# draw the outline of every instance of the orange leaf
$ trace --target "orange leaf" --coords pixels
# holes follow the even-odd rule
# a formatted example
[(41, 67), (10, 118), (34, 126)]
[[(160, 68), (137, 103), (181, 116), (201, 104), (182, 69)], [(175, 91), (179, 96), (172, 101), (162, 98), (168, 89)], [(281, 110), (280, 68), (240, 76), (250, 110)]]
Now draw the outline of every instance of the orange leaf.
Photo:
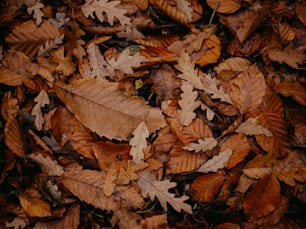
[(269, 214), (276, 209), (281, 200), (280, 189), (280, 185), (277, 179), (274, 175), (267, 175), (252, 186), (250, 191), (247, 194), (243, 206), (244, 210), (244, 214), (246, 215), (248, 219), (253, 220), (265, 216)]
[(21, 158), (25, 158), (25, 154), (24, 150), (23, 145), (21, 134), (18, 122), (17, 122), (16, 118), (10, 117), (9, 117), (6, 124), (4, 129), (4, 133), (5, 143), (10, 150), (16, 155)]
[(49, 203), (48, 203), (44, 201), (40, 198), (33, 196), (31, 196), (31, 194), (24, 193), (20, 193), (19, 196), (19, 200), (22, 207), (25, 211), (30, 217), (47, 217), (51, 216), (51, 211)]
[(233, 0), (225, 0), (221, 1), (215, 0), (207, 0), (207, 4), (213, 9), (217, 9), (215, 10), (220, 13), (230, 14), (235, 12), (240, 9), (241, 5), (241, 4), (240, 0), (239, 1)]
[[(203, 49), (204, 53), (198, 58), (197, 58), (194, 57), (200, 55), (196, 53), (192, 55), (193, 60), (195, 58), (196, 60), (196, 64), (198, 64), (202, 67), (207, 65), (209, 64), (216, 63), (218, 60), (221, 54), (221, 43), (219, 39), (216, 35), (212, 34), (209, 38), (204, 41), (202, 51)], [(200, 53), (201, 51), (201, 50), (199, 51)]]
[(295, 2), (295, 5), (296, 13), (301, 22), (305, 25), (303, 26), (306, 26), (306, 11), (305, 4), (303, 5), (301, 1), (301, 3), (297, 2)]
[(213, 200), (215, 196), (219, 191), (224, 181), (224, 175), (221, 173), (211, 173), (213, 174), (208, 174), (200, 176), (193, 181), (191, 189), (192, 189), (194, 195), (193, 196), (194, 200), (202, 202), (209, 202)]
[(282, 82), (278, 84), (274, 87), (274, 89), (275, 91), (283, 95), (284, 96), (292, 96), (294, 100), (295, 100), (299, 103), (304, 106), (306, 106), (306, 91), (305, 87), (300, 84), (301, 83), (295, 82), (291, 83), (287, 82)]
[(240, 73), (237, 77), (230, 81), (231, 88), (230, 96), (233, 102), (240, 112), (242, 114), (253, 110), (259, 106), (262, 103), (262, 99), (265, 94), (266, 83), (263, 75), (260, 71), (256, 66), (251, 66), (247, 71)]

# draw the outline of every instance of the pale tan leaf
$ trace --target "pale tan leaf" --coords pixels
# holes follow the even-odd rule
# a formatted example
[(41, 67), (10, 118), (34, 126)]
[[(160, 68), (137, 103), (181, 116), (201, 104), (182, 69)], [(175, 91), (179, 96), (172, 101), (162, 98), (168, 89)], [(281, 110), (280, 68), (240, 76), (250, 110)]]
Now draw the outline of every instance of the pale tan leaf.
[(214, 69), (218, 74), (222, 74), (224, 72), (230, 71), (234, 73), (239, 73), (245, 71), (249, 68), (250, 64), (250, 63), (247, 59), (239, 57), (232, 57), (223, 61), (216, 67)]
[(34, 22), (35, 21), (30, 20), (16, 26), (13, 30), (13, 32), (8, 35), (5, 40), (9, 43), (9, 46), (13, 49), (18, 50), (25, 53), (27, 56), (32, 57), (36, 55), (41, 45), (42, 45), (48, 40), (53, 40), (61, 36), (57, 28), (52, 24), (44, 20), (38, 28)]
[(150, 216), (145, 218), (146, 219), (141, 220), (140, 224), (145, 228), (148, 229), (167, 228), (170, 226), (168, 226), (167, 213), (165, 213), (163, 214)]
[(262, 99), (265, 94), (266, 90), (266, 84), (264, 76), (256, 66), (251, 66), (248, 70), (241, 73), (235, 78), (230, 81), (230, 96), (232, 100), (234, 105), (237, 107), (241, 114), (251, 111), (258, 107), (262, 103)]
[(50, 217), (51, 215), (51, 211), (50, 204), (42, 199), (27, 193), (27, 192), (23, 193), (19, 193), (19, 200), (22, 207), (25, 211), (30, 217)]
[(114, 162), (112, 163), (111, 163), (103, 176), (104, 177), (103, 182), (103, 191), (105, 195), (105, 196), (110, 197), (114, 191), (114, 190), (116, 186), (115, 182), (117, 178), (117, 174), (115, 164), (115, 162)]
[(272, 168), (270, 167), (265, 167), (263, 168), (250, 168), (244, 169), (242, 170), (245, 175), (251, 178), (256, 179), (262, 178), (266, 176), (267, 175), (272, 173)]
[(230, 14), (235, 12), (240, 9), (241, 5), (241, 1), (239, 0), (224, 0), (220, 1), (216, 0), (207, 0), (206, 2), (212, 9), (216, 9), (217, 12), (226, 14)]
[(190, 143), (182, 148), (189, 151), (195, 151), (197, 153), (201, 151), (205, 152), (206, 151), (213, 149), (217, 144), (217, 140), (215, 138), (211, 137), (210, 138), (198, 139), (198, 143)]
[(125, 31), (120, 31), (122, 32), (117, 33), (117, 36), (121, 38), (126, 38), (127, 41), (134, 41), (139, 39), (143, 39), (147, 38), (137, 29), (137, 27), (129, 25), (125, 27)]
[(138, 182), (139, 187), (141, 187), (142, 191), (142, 195), (145, 197), (149, 197), (153, 201), (156, 196), (165, 211), (167, 211), (167, 203), (169, 203), (175, 210), (179, 212), (182, 210), (186, 211), (187, 213), (192, 214), (192, 209), (190, 205), (186, 203), (183, 202), (190, 198), (189, 197), (184, 195), (180, 197), (175, 197), (175, 194), (171, 193), (169, 193), (168, 189), (176, 187), (177, 183), (175, 182), (170, 182), (169, 180), (157, 181), (155, 175), (150, 173), (146, 171), (140, 173), (140, 176)]
[(97, 45), (93, 42), (89, 44), (87, 50), (89, 58), (90, 74), (86, 75), (86, 77), (100, 77), (105, 79), (106, 76), (109, 76), (113, 74), (109, 72), (107, 68), (108, 64), (105, 60), (100, 51)]
[(202, 83), (199, 76), (199, 70), (195, 69), (195, 63), (193, 62), (192, 61), (189, 55), (185, 52), (180, 52), (182, 53), (178, 56), (177, 61), (178, 64), (176, 65), (175, 66), (176, 69), (182, 72), (182, 74), (178, 74), (178, 77), (192, 84), (192, 86), (196, 89), (202, 89)]
[(193, 21), (192, 20), (192, 16), (193, 10), (189, 1), (185, 0), (175, 0), (177, 8), (177, 9), (185, 14), (188, 21), (189, 22)]
[(40, 9), (44, 7), (44, 5), (39, 1), (41, 0), (37, 0), (35, 4), (32, 6), (28, 6), (27, 10), (28, 14), (33, 14), (33, 18), (36, 19), (36, 25), (39, 26), (41, 24), (42, 20), (42, 18), (44, 15), (43, 11)]
[(111, 83), (102, 79), (89, 79), (77, 80), (68, 85), (58, 83), (55, 89), (57, 95), (65, 104), (68, 108), (82, 123), (93, 131), (97, 132), (100, 136), (104, 136), (111, 139), (126, 140), (132, 133), (138, 124), (144, 121), (148, 127), (149, 131), (153, 132), (166, 125), (164, 118), (161, 112), (158, 108), (151, 108), (150, 106), (146, 105), (144, 100), (139, 98), (125, 96), (120, 90), (117, 83)]
[(62, 198), (62, 194), (57, 184), (53, 184), (51, 180), (47, 180), (49, 181), (46, 184), (46, 188), (48, 192), (53, 199), (60, 202)]
[(27, 158), (29, 158), (37, 163), (41, 166), (42, 171), (47, 173), (50, 176), (60, 176), (64, 174), (64, 170), (62, 166), (60, 166), (56, 160), (52, 160), (51, 158), (47, 156), (45, 157), (41, 154), (36, 155), (38, 154), (31, 153), (33, 154), (27, 155)]
[(99, 21), (104, 23), (105, 19), (104, 13), (105, 14), (107, 15), (107, 23), (108, 21), (111, 26), (113, 26), (114, 22), (114, 18), (117, 18), (122, 25), (129, 24), (131, 23), (130, 18), (123, 15), (127, 12), (125, 9), (121, 9), (117, 7), (116, 6), (121, 3), (119, 2), (121, 1), (98, 0), (86, 0), (85, 4), (81, 6), (81, 9), (86, 18), (87, 17), (91, 16), (90, 17), (94, 18), (94, 12)]
[(13, 227), (15, 229), (21, 229), (25, 228), (28, 224), (28, 222), (24, 221), (26, 220), (22, 218), (17, 216), (18, 217), (16, 217), (10, 222), (6, 222), (5, 224), (6, 228), (10, 228)]
[(113, 77), (115, 74), (115, 70), (119, 70), (127, 74), (131, 74), (135, 71), (133, 71), (133, 67), (140, 67), (141, 63), (148, 61), (146, 60), (148, 59), (143, 56), (138, 53), (140, 52), (135, 53), (134, 55), (130, 55), (130, 48), (127, 48), (120, 52), (118, 59), (113, 58), (107, 61), (109, 65), (109, 70), (112, 74)]
[(215, 112), (203, 103), (201, 103), (201, 110), (206, 111), (206, 117), (208, 121), (209, 119), (209, 121), (213, 120), (214, 116), (215, 116)]
[(206, 154), (202, 153), (195, 154), (183, 149), (183, 145), (179, 143), (176, 143), (172, 148), (169, 154), (169, 160), (168, 160), (166, 170), (167, 174), (176, 174), (193, 171), (199, 168), (201, 164), (202, 164), (207, 161), (208, 157)]
[(144, 150), (147, 146), (146, 138), (149, 137), (149, 131), (145, 123), (146, 122), (141, 122), (133, 132), (133, 136), (129, 143), (131, 146), (130, 154), (133, 158), (133, 161), (137, 164), (138, 164), (143, 160), (144, 156)]
[(41, 90), (39, 94), (34, 98), (34, 102), (36, 102), (36, 104), (33, 108), (31, 114), (31, 115), (35, 116), (35, 125), (37, 129), (37, 130), (41, 131), (44, 123), (44, 119), (42, 114), (41, 109), (42, 108), (46, 105), (48, 105), (50, 101), (48, 95), (45, 90)]
[(62, 27), (64, 25), (68, 22), (69, 22), (70, 18), (65, 18), (66, 14), (65, 13), (57, 12), (56, 11), (55, 18), (49, 18), (48, 21), (53, 24), (58, 28)]
[(198, 170), (198, 172), (208, 173), (209, 172), (215, 172), (219, 169), (221, 169), (225, 167), (225, 165), (229, 160), (232, 154), (232, 150), (231, 149), (227, 149), (227, 150), (221, 152), (216, 156), (213, 157), (202, 165)]
[(56, 49), (60, 46), (59, 45), (63, 43), (64, 35), (63, 33), (62, 35), (56, 38), (51, 40), (51, 39), (46, 41), (43, 45), (41, 45), (38, 51), (38, 56), (44, 56), (48, 54), (52, 49)]
[(239, 133), (243, 133), (247, 135), (256, 135), (263, 134), (269, 137), (273, 136), (273, 134), (266, 128), (262, 126), (258, 123), (257, 118), (250, 118), (245, 121), (246, 122), (241, 123), (235, 131), (235, 132)]
[(4, 137), (5, 143), (9, 150), (13, 152), (16, 155), (21, 158), (25, 158), (25, 154), (22, 141), (21, 134), (18, 122), (17, 121), (15, 117), (9, 116), (6, 124), (4, 130)]
[(193, 91), (193, 86), (189, 83), (183, 80), (181, 88), (183, 92), (180, 96), (181, 96), (181, 100), (178, 102), (181, 108), (179, 111), (179, 119), (182, 125), (186, 126), (190, 125), (192, 121), (196, 116), (194, 112), (194, 110), (200, 106), (201, 102), (199, 101), (195, 101), (198, 95), (198, 91)]
[(55, 229), (53, 228), (60, 229), (68, 229), (66, 228), (73, 229), (77, 229), (80, 223), (80, 208), (79, 204), (73, 204), (72, 206), (68, 208), (66, 214), (65, 212), (65, 216), (57, 220), (49, 220), (45, 222), (41, 221), (37, 222), (33, 228), (34, 229)]
[(103, 191), (104, 184), (103, 186), (103, 173), (98, 171), (90, 170), (82, 170), (78, 169), (73, 171), (65, 172), (60, 178), (60, 182), (76, 196), (81, 200), (98, 208), (102, 210), (113, 210), (117, 209), (117, 205), (111, 198), (107, 198)]

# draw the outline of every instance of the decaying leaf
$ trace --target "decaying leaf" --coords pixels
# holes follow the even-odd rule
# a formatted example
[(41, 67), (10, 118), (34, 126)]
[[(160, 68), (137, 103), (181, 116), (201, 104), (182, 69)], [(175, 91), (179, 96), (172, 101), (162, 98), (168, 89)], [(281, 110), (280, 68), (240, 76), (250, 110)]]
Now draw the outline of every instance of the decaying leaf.
[(224, 151), (219, 153), (219, 155), (215, 156), (203, 164), (198, 170), (198, 172), (208, 173), (209, 172), (215, 172), (219, 169), (221, 169), (225, 167), (225, 165), (229, 160), (232, 154), (232, 150), (230, 149), (228, 149)]
[(69, 85), (62, 84), (58, 84), (55, 90), (60, 99), (64, 102), (67, 107), (82, 123), (93, 131), (97, 132), (100, 136), (104, 136), (120, 140), (127, 139), (141, 122), (144, 121), (148, 127), (149, 131), (152, 132), (164, 126), (165, 122), (164, 118), (159, 109), (147, 106), (143, 100), (139, 98), (130, 98), (121, 93), (117, 83), (111, 83), (102, 79), (85, 79), (75, 81)]
[(133, 158), (133, 161), (137, 164), (138, 164), (143, 160), (144, 156), (144, 150), (147, 146), (146, 138), (149, 137), (149, 131), (145, 123), (146, 122), (141, 122), (133, 132), (133, 136), (129, 143), (131, 146), (130, 154)]
[(176, 198), (174, 194), (170, 193), (169, 193), (168, 189), (173, 188), (177, 185), (175, 182), (170, 182), (169, 180), (157, 181), (155, 175), (145, 171), (141, 173), (138, 181), (138, 185), (141, 187), (142, 191), (142, 195), (145, 197), (150, 197), (151, 201), (152, 199), (153, 201), (156, 196), (157, 198), (161, 204), (164, 210), (167, 211), (167, 203), (169, 203), (175, 210), (180, 212), (182, 210), (186, 211), (187, 213), (192, 214), (192, 210), (191, 206), (186, 203), (183, 202), (190, 198), (189, 197), (184, 195)]
[(45, 157), (41, 154), (35, 155), (37, 154), (32, 153), (32, 154), (26, 156), (29, 158), (32, 160), (33, 160), (41, 166), (42, 170), (42, 171), (46, 172), (49, 176), (60, 176), (64, 174), (64, 170), (62, 166), (59, 165), (57, 161), (53, 160), (49, 157), (47, 156)]
[(205, 152), (205, 151), (213, 149), (217, 144), (217, 140), (215, 138), (211, 137), (209, 138), (200, 139), (199, 138), (198, 143), (190, 143), (182, 148), (189, 151), (195, 151), (197, 153), (201, 151)]

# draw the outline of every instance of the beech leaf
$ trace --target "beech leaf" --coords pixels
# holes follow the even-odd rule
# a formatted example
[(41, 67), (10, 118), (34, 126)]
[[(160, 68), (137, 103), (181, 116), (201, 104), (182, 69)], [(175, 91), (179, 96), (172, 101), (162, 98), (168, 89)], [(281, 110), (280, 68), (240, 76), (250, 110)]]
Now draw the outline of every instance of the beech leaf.
[(134, 131), (133, 134), (133, 136), (129, 143), (132, 147), (131, 146), (130, 154), (133, 158), (133, 161), (137, 164), (138, 164), (143, 160), (144, 156), (144, 151), (143, 151), (147, 146), (146, 138), (149, 137), (149, 131), (145, 123), (146, 122), (141, 122)]
[(182, 148), (189, 151), (195, 151), (197, 153), (201, 151), (205, 152), (206, 151), (213, 149), (217, 144), (217, 140), (215, 138), (211, 137), (210, 138), (198, 139), (198, 143), (190, 143)]
[(144, 121), (148, 127), (149, 131), (153, 132), (166, 125), (165, 121), (160, 109), (148, 106), (143, 99), (135, 97), (127, 97), (120, 91), (117, 83), (112, 83), (102, 79), (96, 79), (89, 78), (85, 79), (77, 80), (68, 85), (60, 83), (59, 82), (55, 88), (57, 96), (64, 102), (67, 107), (76, 117), (80, 121), (87, 127), (101, 136), (104, 136), (111, 139), (127, 140), (128, 138), (139, 124)]
[(215, 156), (203, 164), (198, 170), (198, 172), (208, 173), (209, 172), (215, 172), (219, 169), (221, 169), (225, 167), (225, 165), (229, 160), (232, 154), (232, 150), (230, 149), (228, 149), (224, 151), (219, 153), (217, 156)]
[(182, 210), (186, 211), (187, 213), (192, 214), (192, 209), (190, 205), (186, 203), (184, 203), (189, 197), (184, 195), (176, 198), (174, 194), (168, 192), (169, 189), (172, 188), (176, 187), (176, 182), (170, 182), (169, 180), (165, 180), (161, 181), (156, 180), (155, 175), (148, 172), (149, 171), (144, 171), (140, 173), (140, 176), (138, 182), (139, 187), (141, 187), (143, 197), (149, 197), (153, 201), (156, 196), (165, 211), (167, 211), (167, 203), (169, 203), (175, 210), (179, 212)]

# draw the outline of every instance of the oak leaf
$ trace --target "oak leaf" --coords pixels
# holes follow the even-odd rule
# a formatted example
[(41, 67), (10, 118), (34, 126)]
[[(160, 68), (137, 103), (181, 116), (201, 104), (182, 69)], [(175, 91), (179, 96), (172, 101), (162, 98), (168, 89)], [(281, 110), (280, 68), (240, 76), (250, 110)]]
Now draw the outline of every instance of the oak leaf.
[(194, 112), (194, 110), (200, 106), (201, 102), (199, 101), (195, 101), (198, 95), (198, 91), (193, 91), (193, 86), (189, 83), (183, 80), (181, 88), (183, 92), (180, 96), (181, 96), (181, 100), (179, 100), (179, 104), (181, 108), (179, 111), (179, 119), (182, 125), (186, 126), (190, 125), (192, 121), (196, 116)]
[(178, 184), (175, 182), (170, 182), (169, 180), (157, 181), (155, 175), (150, 173), (146, 171), (140, 173), (140, 176), (138, 182), (139, 187), (141, 187), (142, 191), (142, 195), (145, 197), (149, 197), (153, 201), (156, 196), (165, 211), (167, 211), (167, 203), (169, 203), (175, 210), (179, 212), (182, 210), (186, 211), (187, 213), (192, 214), (192, 209), (190, 205), (186, 203), (184, 203), (189, 197), (184, 195), (180, 197), (175, 197), (175, 195), (171, 193), (169, 193), (168, 189), (173, 188)]
[(153, 132), (162, 127), (166, 124), (163, 116), (161, 112), (158, 108), (152, 108), (146, 105), (143, 99), (132, 97), (127, 97), (120, 91), (117, 83), (112, 83), (102, 79), (89, 79), (76, 80), (69, 85), (58, 83), (55, 89), (57, 96), (63, 101), (67, 107), (82, 123), (93, 131), (97, 132), (100, 136), (104, 136), (111, 139), (126, 140), (132, 133), (140, 122), (145, 121), (147, 126), (148, 126), (149, 132)]
[(29, 158), (37, 163), (41, 166), (42, 171), (47, 173), (50, 176), (60, 176), (64, 174), (64, 170), (62, 166), (60, 166), (56, 160), (52, 160), (51, 158), (47, 156), (45, 157), (41, 154), (36, 155), (38, 154), (31, 153), (33, 154), (27, 155), (27, 158)]
[(131, 146), (130, 154), (133, 158), (133, 161), (137, 164), (138, 164), (143, 160), (144, 156), (144, 150), (147, 146), (146, 138), (149, 137), (149, 131), (145, 123), (146, 122), (141, 122), (133, 132), (133, 136), (130, 141), (129, 143)]
[(76, 67), (74, 62), (72, 60), (70, 55), (69, 54), (65, 55), (65, 50), (64, 46), (60, 46), (57, 50), (52, 52), (51, 55), (51, 61), (56, 63), (58, 64), (55, 69), (57, 72), (63, 74), (63, 76), (68, 76), (72, 74), (75, 70)]
[(86, 170), (77, 169), (65, 172), (59, 179), (60, 182), (76, 196), (81, 200), (98, 208), (102, 210), (114, 210), (118, 207), (116, 203), (110, 198), (106, 197), (103, 191), (104, 187), (103, 183), (104, 175), (102, 172), (91, 170)]
[(177, 8), (177, 9), (185, 14), (188, 22), (191, 22), (192, 20), (192, 16), (193, 10), (189, 1), (185, 0), (175, 0)]
[(217, 155), (213, 157), (209, 160), (204, 163), (198, 170), (198, 172), (208, 173), (209, 172), (215, 172), (219, 169), (221, 169), (225, 167), (229, 160), (232, 154), (232, 150), (231, 149), (227, 149), (227, 150), (221, 152)]
[(217, 144), (217, 140), (215, 138), (211, 137), (210, 138), (198, 139), (198, 143), (190, 143), (182, 148), (189, 151), (195, 151), (197, 153), (201, 151), (205, 152), (206, 151), (213, 149)]
[(269, 137), (273, 136), (273, 135), (268, 129), (264, 127), (259, 124), (258, 123), (257, 118), (250, 118), (245, 121), (246, 122), (241, 123), (235, 131), (235, 132), (239, 133), (243, 133), (247, 135), (256, 135), (263, 134)]
[(103, 191), (105, 195), (105, 196), (110, 197), (114, 191), (114, 190), (116, 186), (115, 182), (117, 178), (117, 173), (116, 171), (115, 162), (114, 162), (110, 164), (108, 168), (103, 175)]
[(27, 10), (28, 14), (33, 14), (33, 18), (36, 19), (36, 25), (39, 26), (41, 24), (42, 20), (42, 18), (44, 15), (43, 11), (40, 9), (44, 7), (44, 5), (39, 1), (41, 0), (37, 0), (35, 4), (32, 6), (28, 6)]
[(36, 102), (36, 104), (33, 108), (31, 114), (31, 115), (35, 116), (35, 125), (37, 129), (37, 130), (41, 131), (44, 123), (44, 119), (41, 110), (44, 106), (49, 104), (50, 102), (48, 95), (45, 90), (41, 90), (39, 94), (34, 98), (34, 102)]
[(107, 16), (107, 23), (108, 21), (111, 26), (113, 26), (115, 17), (119, 20), (120, 24), (124, 25), (126, 24), (130, 24), (130, 18), (123, 15), (127, 12), (125, 9), (121, 9), (117, 7), (116, 6), (121, 3), (119, 2), (121, 1), (98, 0), (86, 0), (85, 4), (81, 6), (81, 9), (85, 16), (86, 17), (90, 16), (90, 17), (94, 18), (94, 13), (101, 23), (105, 21), (104, 12)]
[(38, 51), (38, 56), (44, 56), (48, 54), (52, 49), (56, 49), (60, 46), (59, 45), (63, 43), (64, 35), (63, 33), (62, 35), (52, 40), (51, 39), (46, 41), (43, 45), (41, 45)]
[(9, 228), (14, 227), (14, 229), (21, 229), (25, 228), (28, 224), (28, 222), (26, 222), (26, 220), (22, 218), (17, 216), (18, 217), (16, 217), (10, 222), (6, 222), (5, 224), (6, 228)]

